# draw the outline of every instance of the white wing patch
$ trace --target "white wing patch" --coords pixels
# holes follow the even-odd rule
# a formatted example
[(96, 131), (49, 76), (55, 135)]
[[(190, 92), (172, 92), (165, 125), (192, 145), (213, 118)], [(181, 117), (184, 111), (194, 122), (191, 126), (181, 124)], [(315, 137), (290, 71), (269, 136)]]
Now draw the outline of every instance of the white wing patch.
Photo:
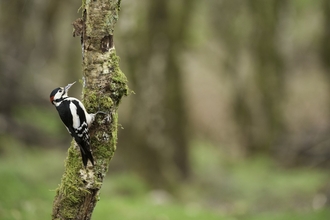
[(74, 129), (76, 129), (80, 127), (80, 119), (77, 113), (77, 108), (71, 101), (69, 107), (72, 114), (73, 126)]
[(86, 114), (85, 115), (88, 128), (89, 127), (93, 121), (93, 120), (90, 115), (91, 114), (88, 114), (83, 104), (78, 99), (79, 106), (83, 109)]

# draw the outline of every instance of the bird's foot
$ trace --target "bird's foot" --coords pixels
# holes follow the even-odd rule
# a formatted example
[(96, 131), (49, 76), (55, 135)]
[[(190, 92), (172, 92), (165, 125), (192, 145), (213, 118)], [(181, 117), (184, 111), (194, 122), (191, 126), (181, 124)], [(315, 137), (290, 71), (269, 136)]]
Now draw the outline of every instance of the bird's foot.
[(102, 111), (97, 111), (95, 114), (95, 115), (100, 114), (108, 115), (109, 113)]

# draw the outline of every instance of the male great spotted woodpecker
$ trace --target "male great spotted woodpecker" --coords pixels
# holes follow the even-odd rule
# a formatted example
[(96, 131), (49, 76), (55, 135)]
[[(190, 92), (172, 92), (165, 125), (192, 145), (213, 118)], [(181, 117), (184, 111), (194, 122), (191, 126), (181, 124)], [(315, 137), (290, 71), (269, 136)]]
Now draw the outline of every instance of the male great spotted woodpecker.
[(99, 113), (105, 113), (101, 112), (98, 112), (94, 114), (89, 114), (80, 100), (72, 97), (68, 97), (68, 91), (75, 82), (74, 82), (64, 87), (60, 87), (53, 90), (50, 95), (50, 101), (56, 108), (62, 121), (73, 138), (74, 138), (80, 149), (83, 163), (86, 169), (86, 167), (89, 159), (94, 167), (94, 160), (90, 150), (90, 138), (88, 133), (88, 129), (95, 119), (95, 116)]

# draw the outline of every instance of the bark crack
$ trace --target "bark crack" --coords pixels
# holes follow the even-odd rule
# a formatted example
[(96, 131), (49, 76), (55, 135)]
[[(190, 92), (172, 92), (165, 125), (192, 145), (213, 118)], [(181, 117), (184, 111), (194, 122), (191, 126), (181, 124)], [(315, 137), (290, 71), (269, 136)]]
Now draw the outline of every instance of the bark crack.
[(101, 41), (101, 47), (100, 45), (101, 50), (103, 53), (108, 52), (112, 47), (113, 49), (113, 35), (107, 35), (103, 37)]

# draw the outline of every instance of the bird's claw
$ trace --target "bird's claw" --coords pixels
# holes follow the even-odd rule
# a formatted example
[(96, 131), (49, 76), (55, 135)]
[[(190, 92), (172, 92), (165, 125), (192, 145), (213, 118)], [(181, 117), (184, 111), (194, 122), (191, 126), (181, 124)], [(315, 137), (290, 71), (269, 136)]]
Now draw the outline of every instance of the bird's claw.
[(98, 115), (96, 114), (102, 114), (106, 115), (110, 114), (103, 111), (99, 111), (94, 114)]

